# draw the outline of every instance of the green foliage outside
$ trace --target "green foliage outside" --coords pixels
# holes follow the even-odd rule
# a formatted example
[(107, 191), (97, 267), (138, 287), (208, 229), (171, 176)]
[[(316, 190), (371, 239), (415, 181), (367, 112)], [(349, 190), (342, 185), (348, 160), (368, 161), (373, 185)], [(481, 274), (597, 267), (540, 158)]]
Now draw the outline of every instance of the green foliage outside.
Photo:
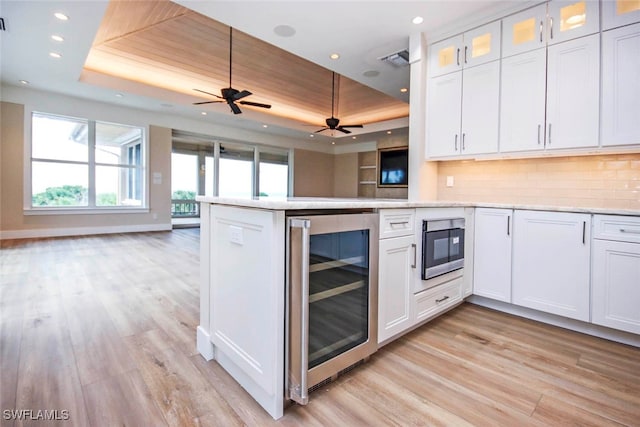
[(197, 194), (193, 191), (179, 190), (175, 190), (172, 195), (172, 199), (183, 200), (194, 200)]
[(96, 195), (96, 202), (97, 206), (117, 206), (117, 197), (116, 193), (102, 193)]
[(45, 191), (32, 196), (32, 200), (33, 206), (72, 206), (87, 205), (87, 188), (77, 185), (65, 185), (61, 187), (48, 187)]

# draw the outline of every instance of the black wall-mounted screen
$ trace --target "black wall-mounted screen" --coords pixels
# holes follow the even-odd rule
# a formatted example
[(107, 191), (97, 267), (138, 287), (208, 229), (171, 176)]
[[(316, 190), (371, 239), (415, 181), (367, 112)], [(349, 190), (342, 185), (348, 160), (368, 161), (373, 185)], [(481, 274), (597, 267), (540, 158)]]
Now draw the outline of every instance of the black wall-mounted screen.
[(401, 148), (382, 149), (378, 150), (378, 187), (408, 187), (408, 150), (405, 146)]

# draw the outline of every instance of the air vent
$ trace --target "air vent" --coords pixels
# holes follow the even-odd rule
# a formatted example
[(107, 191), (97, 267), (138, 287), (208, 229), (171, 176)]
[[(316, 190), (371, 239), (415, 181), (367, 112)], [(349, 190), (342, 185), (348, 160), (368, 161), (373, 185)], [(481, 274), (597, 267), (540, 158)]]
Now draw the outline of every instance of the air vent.
[(392, 65), (396, 67), (401, 67), (405, 66), (409, 64), (409, 53), (406, 49), (380, 58), (379, 59)]

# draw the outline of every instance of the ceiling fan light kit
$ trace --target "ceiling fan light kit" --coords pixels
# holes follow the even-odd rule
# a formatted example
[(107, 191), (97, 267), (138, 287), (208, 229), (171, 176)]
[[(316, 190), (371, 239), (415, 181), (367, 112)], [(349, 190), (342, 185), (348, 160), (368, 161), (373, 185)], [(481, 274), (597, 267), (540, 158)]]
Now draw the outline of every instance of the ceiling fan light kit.
[(241, 100), (246, 97), (252, 95), (251, 91), (245, 90), (240, 91), (232, 87), (232, 27), (229, 27), (229, 87), (221, 89), (221, 96), (198, 89), (193, 89), (196, 91), (218, 98), (219, 100), (199, 102), (193, 103), (193, 105), (200, 105), (214, 103), (221, 103), (226, 102), (229, 106), (234, 114), (241, 114), (242, 112), (236, 103), (237, 102), (242, 105), (254, 106), (255, 107), (270, 109), (272, 105)]

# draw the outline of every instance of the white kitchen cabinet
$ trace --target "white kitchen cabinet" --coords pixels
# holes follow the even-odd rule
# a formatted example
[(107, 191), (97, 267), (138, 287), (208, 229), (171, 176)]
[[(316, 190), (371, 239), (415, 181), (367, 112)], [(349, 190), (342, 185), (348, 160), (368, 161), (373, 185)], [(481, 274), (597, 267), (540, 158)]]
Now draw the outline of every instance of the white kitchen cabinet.
[(633, 333), (640, 335), (640, 218), (636, 217), (608, 216), (595, 215), (594, 220), (595, 226), (593, 245), (592, 274), (592, 300), (591, 311), (593, 323)]
[(442, 157), (463, 154), (479, 154), (497, 152), (498, 138), (500, 65), (498, 60), (457, 72), (430, 79), (429, 86), (427, 157)]
[(460, 137), (462, 90), (462, 72), (457, 72), (429, 79), (428, 90), (428, 102), (427, 111), (428, 119), (426, 149), (427, 157), (438, 157), (455, 155), (460, 153)]
[(587, 214), (516, 210), (514, 213), (512, 267), (512, 302), (518, 305), (570, 318), (589, 322), (590, 318), (590, 244), (591, 216)]
[(433, 44), (429, 48), (429, 71), (430, 77), (434, 77), (438, 76), (462, 69), (461, 55), (463, 48), (463, 35), (461, 34)]
[(410, 328), (413, 324), (412, 298), (413, 294), (413, 282), (418, 258), (415, 233), (415, 209), (382, 209), (379, 214), (380, 226), (378, 288), (378, 343), (382, 343)]
[(502, 59), (501, 93), (500, 124), (499, 140), (501, 152), (509, 152), (535, 150), (543, 149), (545, 140), (546, 67), (546, 49), (541, 48)]
[(379, 240), (379, 272), (378, 287), (379, 291), (378, 298), (379, 303), (378, 312), (378, 343), (383, 342), (407, 329), (412, 325), (411, 306), (411, 299), (413, 295), (413, 286), (412, 281), (417, 257), (414, 236), (399, 237)]
[(500, 66), (499, 60), (463, 70), (462, 107), (462, 117), (461, 138), (460, 142), (461, 154), (480, 154), (497, 152), (498, 143), (499, 100)]
[(502, 58), (577, 38), (599, 32), (599, 2), (595, 0), (578, 1), (572, 0), (554, 0), (506, 17), (502, 21), (503, 26), (502, 33)]
[(507, 209), (477, 208), (475, 214), (474, 256), (473, 271), (473, 294), (510, 303), (511, 299), (511, 270), (512, 248), (512, 220), (513, 210)]
[(500, 58), (500, 22), (496, 21), (439, 42), (432, 44), (429, 50), (429, 71), (430, 77), (435, 77), (455, 71), (492, 61)]
[(547, 86), (547, 110), (546, 149), (562, 149), (584, 147), (594, 147), (598, 145), (599, 133), (599, 92), (600, 82), (599, 75), (600, 63), (599, 34), (584, 37), (548, 47)]
[(539, 49), (503, 59), (502, 64), (500, 127), (500, 152), (508, 152), (597, 147), (599, 137), (599, 36), (597, 34), (549, 46), (547, 50)]
[(550, 45), (585, 36), (597, 33), (600, 25), (599, 0), (584, 0), (580, 1), (570, 0), (553, 0), (548, 3), (547, 32), (547, 43)]
[(614, 28), (635, 23), (640, 22), (640, 1), (634, 0), (606, 0), (602, 2), (602, 30), (605, 31)]
[(502, 56), (503, 58), (513, 55), (541, 48), (546, 46), (545, 26), (547, 19), (547, 5), (545, 3), (512, 15), (507, 17), (502, 20)]
[[(602, 146), (609, 146), (640, 144), (640, 80), (639, 76), (640, 64), (640, 24), (635, 24), (604, 32), (602, 36), (602, 110), (601, 114), (602, 124)], [(640, 1), (635, 3), (640, 5)]]

